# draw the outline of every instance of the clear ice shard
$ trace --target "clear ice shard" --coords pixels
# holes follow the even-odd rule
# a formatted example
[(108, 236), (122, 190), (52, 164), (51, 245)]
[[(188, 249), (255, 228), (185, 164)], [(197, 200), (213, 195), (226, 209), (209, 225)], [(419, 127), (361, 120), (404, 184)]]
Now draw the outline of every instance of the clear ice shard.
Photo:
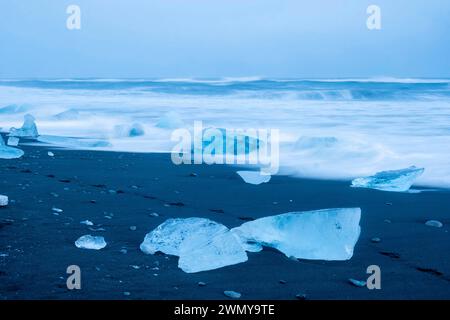
[(28, 114), (27, 113), (24, 117), (24, 122), (21, 128), (11, 128), (9, 134), (9, 136), (18, 137), (37, 138), (39, 135), (36, 124), (35, 123), (35, 119), (32, 115)]
[(367, 188), (375, 189), (384, 191), (401, 192), (405, 192), (409, 190), (417, 178), (422, 175), (425, 169), (412, 166), (411, 167), (404, 169), (399, 170), (385, 171), (377, 173), (373, 176), (367, 177), (357, 178), (352, 181), (352, 187)]
[(171, 255), (179, 256), (178, 266), (187, 273), (191, 273), (215, 269), (247, 261), (247, 254), (234, 234), (230, 232), (228, 228), (223, 225), (208, 219), (200, 218), (189, 218), (185, 219), (169, 219), (152, 231), (147, 234), (140, 248), (144, 253), (153, 254), (158, 251)]
[(87, 138), (81, 138), (69, 137), (46, 135), (40, 135), (37, 140), (41, 142), (58, 146), (68, 148), (78, 149), (89, 148), (99, 148), (110, 147), (111, 145), (107, 140)]
[(105, 241), (104, 237), (100, 236), (98, 236), (84, 235), (75, 241), (75, 245), (77, 248), (86, 249), (99, 250), (105, 247), (106, 247), (107, 243)]
[(301, 259), (326, 260), (334, 260), (339, 261), (348, 260), (352, 257), (354, 248), (360, 234), (360, 228), (359, 224), (361, 213), (360, 208), (344, 208), (342, 209), (330, 209), (306, 212), (295, 212), (266, 217), (242, 224), (241, 226), (230, 230), (222, 224), (203, 218), (169, 219), (147, 234), (139, 248), (146, 254), (153, 254), (160, 252), (179, 257), (178, 267), (187, 273), (191, 273), (215, 269), (248, 261), (247, 252), (256, 252), (261, 251), (263, 247), (271, 247), (283, 252), (286, 256)]
[(20, 158), (24, 153), (23, 151), (17, 148), (6, 146), (2, 136), (0, 136), (0, 159), (13, 159)]
[(9, 137), (7, 141), (7, 145), (10, 146), (18, 146), (18, 145), (20, 141), (20, 139), (16, 137)]
[(280, 251), (290, 258), (335, 261), (349, 260), (353, 255), (353, 251), (360, 234), (360, 228), (359, 223), (362, 211), (358, 208), (339, 208), (305, 212), (295, 212), (262, 218), (245, 223), (231, 231), (238, 236), (249, 251), (256, 251), (261, 250), (263, 246), (274, 248)]
[(262, 172), (256, 171), (237, 171), (237, 173), (246, 183), (256, 185), (269, 182), (271, 178), (271, 175), (265, 174), (260, 173)]

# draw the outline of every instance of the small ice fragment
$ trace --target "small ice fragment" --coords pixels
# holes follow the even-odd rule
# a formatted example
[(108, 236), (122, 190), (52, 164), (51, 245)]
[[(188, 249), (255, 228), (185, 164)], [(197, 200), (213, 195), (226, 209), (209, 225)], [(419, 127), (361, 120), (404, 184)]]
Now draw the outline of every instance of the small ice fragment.
[(197, 283), (199, 287), (200, 286), (201, 287), (206, 286), (206, 283), (205, 282), (201, 282), (201, 281)]
[(35, 123), (35, 119), (32, 115), (28, 114), (27, 113), (24, 117), (24, 122), (21, 128), (18, 129), (14, 127), (10, 129), (9, 136), (18, 137), (38, 138), (39, 134)]
[(47, 153), (49, 157), (54, 157), (54, 153), (50, 151)]
[(75, 241), (75, 245), (77, 248), (99, 250), (105, 247), (106, 247), (107, 244), (102, 236), (98, 236), (84, 235), (79, 238), (79, 239)]
[(366, 286), (366, 282), (364, 281), (356, 280), (351, 278), (347, 280), (349, 281), (349, 283), (357, 287), (364, 287)]
[(439, 222), (441, 221), (434, 220), (430, 220), (425, 223), (425, 225), (426, 225), (430, 227), (434, 227), (439, 228), (443, 227), (443, 223)]
[(61, 213), (63, 212), (63, 210), (58, 208), (53, 207), (52, 209), (54, 212)]
[(381, 239), (377, 237), (375, 237), (371, 239), (371, 242), (376, 243), (380, 243), (381, 241)]
[(8, 196), (2, 195), (0, 195), (0, 207), (3, 207), (8, 205), (9, 199), (8, 201)]
[(137, 229), (137, 227), (135, 226), (131, 226), (128, 228), (132, 231), (136, 231)]
[(224, 291), (224, 295), (228, 297), (233, 299), (237, 299), (241, 298), (241, 293), (233, 291)]
[(245, 182), (250, 184), (257, 185), (264, 183), (266, 183), (270, 181), (271, 177), (270, 175), (261, 174), (261, 172), (257, 171), (237, 171), (237, 173)]
[(352, 181), (352, 187), (367, 188), (375, 189), (384, 191), (401, 192), (405, 192), (409, 190), (413, 184), (416, 179), (423, 174), (425, 168), (418, 168), (414, 166), (405, 169), (389, 171), (384, 171), (377, 173), (373, 176), (367, 177), (357, 178)]
[(141, 268), (140, 266), (136, 265), (130, 265), (131, 268), (132, 266), (132, 268), (137, 270)]
[(81, 221), (80, 224), (83, 224), (88, 226), (92, 226), (95, 224), (89, 220), (83, 220), (85, 221)]
[(126, 296), (130, 296), (132, 294), (129, 292), (124, 292), (122, 293)]
[(166, 129), (175, 129), (180, 128), (184, 126), (184, 123), (181, 118), (179, 114), (171, 111), (162, 116), (158, 121), (156, 125), (156, 127)]
[(12, 136), (8, 138), (7, 143), (8, 146), (18, 146), (18, 145), (20, 141), (20, 139), (16, 137), (12, 137)]
[(25, 153), (21, 150), (20, 149), (8, 146), (6, 146), (2, 136), (0, 134), (0, 159), (14, 159), (22, 157), (24, 154)]

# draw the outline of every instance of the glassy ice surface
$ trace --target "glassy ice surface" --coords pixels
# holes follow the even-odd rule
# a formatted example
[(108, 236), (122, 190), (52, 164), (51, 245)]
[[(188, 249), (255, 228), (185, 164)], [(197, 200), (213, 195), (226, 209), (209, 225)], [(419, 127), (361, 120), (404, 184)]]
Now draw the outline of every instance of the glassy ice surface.
[(266, 183), (270, 181), (271, 177), (270, 175), (261, 174), (259, 171), (237, 171), (237, 174), (247, 183), (257, 185), (264, 183)]
[(106, 247), (107, 243), (105, 241), (104, 237), (100, 236), (98, 236), (84, 235), (75, 241), (75, 245), (77, 248), (86, 249), (99, 250), (105, 247)]
[(210, 270), (247, 261), (247, 256), (245, 251), (235, 236), (223, 225), (208, 219), (200, 218), (188, 218), (186, 219), (169, 219), (147, 235), (140, 247), (143, 252), (149, 254), (153, 254), (158, 251), (167, 254), (179, 256), (178, 266), (184, 271), (189, 273)]
[(22, 150), (15, 148), (7, 146), (6, 146), (2, 136), (0, 136), (0, 159), (13, 159), (20, 158), (24, 153)]
[(359, 224), (361, 213), (359, 207), (349, 209), (333, 209), (305, 212), (296, 212), (267, 217), (245, 223), (239, 227), (230, 230), (225, 226), (216, 222), (203, 218), (169, 219), (147, 234), (140, 247), (144, 253), (153, 254), (159, 251), (171, 255), (179, 256), (178, 266), (184, 271), (189, 273), (210, 270), (247, 261), (247, 252), (257, 252), (262, 250), (263, 246), (274, 248), (282, 252), (287, 256), (303, 259), (348, 261), (352, 256), (354, 247), (360, 235), (360, 228)]
[(423, 174), (425, 168), (418, 168), (414, 166), (405, 169), (389, 171), (385, 171), (377, 173), (373, 176), (354, 179), (352, 182), (352, 187), (368, 188), (386, 191), (400, 192), (404, 192), (409, 190), (413, 184), (416, 179)]
[(24, 122), (21, 128), (17, 129), (18, 128), (11, 128), (9, 134), (10, 136), (19, 137), (37, 138), (39, 135), (36, 124), (35, 123), (35, 119), (32, 115), (28, 114), (27, 113), (24, 117)]
[(286, 256), (301, 259), (324, 260), (330, 261), (335, 260), (339, 261), (348, 260), (353, 256), (353, 250), (360, 234), (360, 228), (359, 223), (362, 211), (358, 208), (345, 208), (341, 209), (329, 209), (305, 212), (295, 212), (262, 218), (242, 224), (241, 226), (230, 230), (237, 235), (244, 244), (248, 243), (250, 251), (257, 251), (259, 246), (271, 247), (283, 252)]

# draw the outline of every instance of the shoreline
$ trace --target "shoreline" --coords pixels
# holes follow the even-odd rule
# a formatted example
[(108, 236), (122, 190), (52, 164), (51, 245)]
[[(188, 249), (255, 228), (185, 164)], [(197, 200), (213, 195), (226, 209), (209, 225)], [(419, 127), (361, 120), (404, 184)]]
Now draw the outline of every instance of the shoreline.
[[(224, 299), (223, 291), (232, 290), (242, 293), (242, 299), (295, 299), (297, 294), (306, 294), (307, 299), (450, 299), (450, 236), (448, 232), (450, 204), (448, 190), (417, 193), (395, 193), (349, 187), (349, 182), (292, 178), (287, 176), (273, 176), (269, 183), (256, 186), (247, 184), (236, 174), (238, 166), (173, 165), (168, 154), (129, 153), (67, 150), (46, 146), (20, 146), (26, 153), (20, 160), (0, 160), (0, 193), (10, 197), (10, 206), (0, 209), (0, 253), (8, 255), (0, 257), (0, 299)], [(232, 228), (252, 219), (289, 212), (315, 210), (339, 207), (358, 207), (362, 208), (361, 234), (351, 260), (343, 262), (310, 261), (306, 260), (292, 261), (279, 252), (265, 248), (261, 253), (250, 253), (248, 262), (210, 271), (188, 274), (177, 268), (177, 257), (159, 254), (146, 256), (138, 248), (148, 232), (169, 218), (205, 217)], [(348, 283), (349, 278), (367, 280), (366, 267), (376, 264), (380, 266), (382, 273), (382, 290), (355, 287)], [(99, 252), (75, 248), (74, 241), (84, 234), (103, 235), (108, 245)], [(66, 267), (73, 264), (79, 265), (82, 271), (82, 290), (70, 292), (66, 287)], [(80, 222), (87, 219), (106, 231), (92, 231)], [(444, 222), (442, 228), (427, 227), (424, 222), (432, 219)], [(53, 206), (64, 211), (58, 216), (52, 213)], [(380, 237), (381, 243), (371, 243), (372, 237)], [(207, 286), (199, 287), (197, 282), (204, 282)], [(51, 149), (55, 157), (46, 155)]]

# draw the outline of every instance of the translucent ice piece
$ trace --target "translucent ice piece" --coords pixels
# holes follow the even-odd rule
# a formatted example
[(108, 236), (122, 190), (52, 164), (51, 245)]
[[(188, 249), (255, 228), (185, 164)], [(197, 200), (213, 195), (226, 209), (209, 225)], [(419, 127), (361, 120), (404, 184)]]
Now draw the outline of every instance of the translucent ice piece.
[(237, 173), (246, 183), (251, 184), (258, 185), (264, 183), (266, 183), (270, 181), (271, 177), (270, 175), (261, 174), (261, 172), (257, 171), (237, 171)]
[(105, 241), (104, 237), (100, 236), (98, 236), (84, 235), (77, 240), (75, 241), (75, 245), (77, 248), (99, 250), (105, 247), (106, 247), (107, 243)]
[(35, 119), (32, 115), (28, 114), (27, 113), (24, 117), (24, 122), (21, 128), (17, 129), (18, 128), (11, 128), (9, 134), (9, 136), (18, 137), (22, 137), (35, 138), (39, 136), (36, 124), (35, 123)]

